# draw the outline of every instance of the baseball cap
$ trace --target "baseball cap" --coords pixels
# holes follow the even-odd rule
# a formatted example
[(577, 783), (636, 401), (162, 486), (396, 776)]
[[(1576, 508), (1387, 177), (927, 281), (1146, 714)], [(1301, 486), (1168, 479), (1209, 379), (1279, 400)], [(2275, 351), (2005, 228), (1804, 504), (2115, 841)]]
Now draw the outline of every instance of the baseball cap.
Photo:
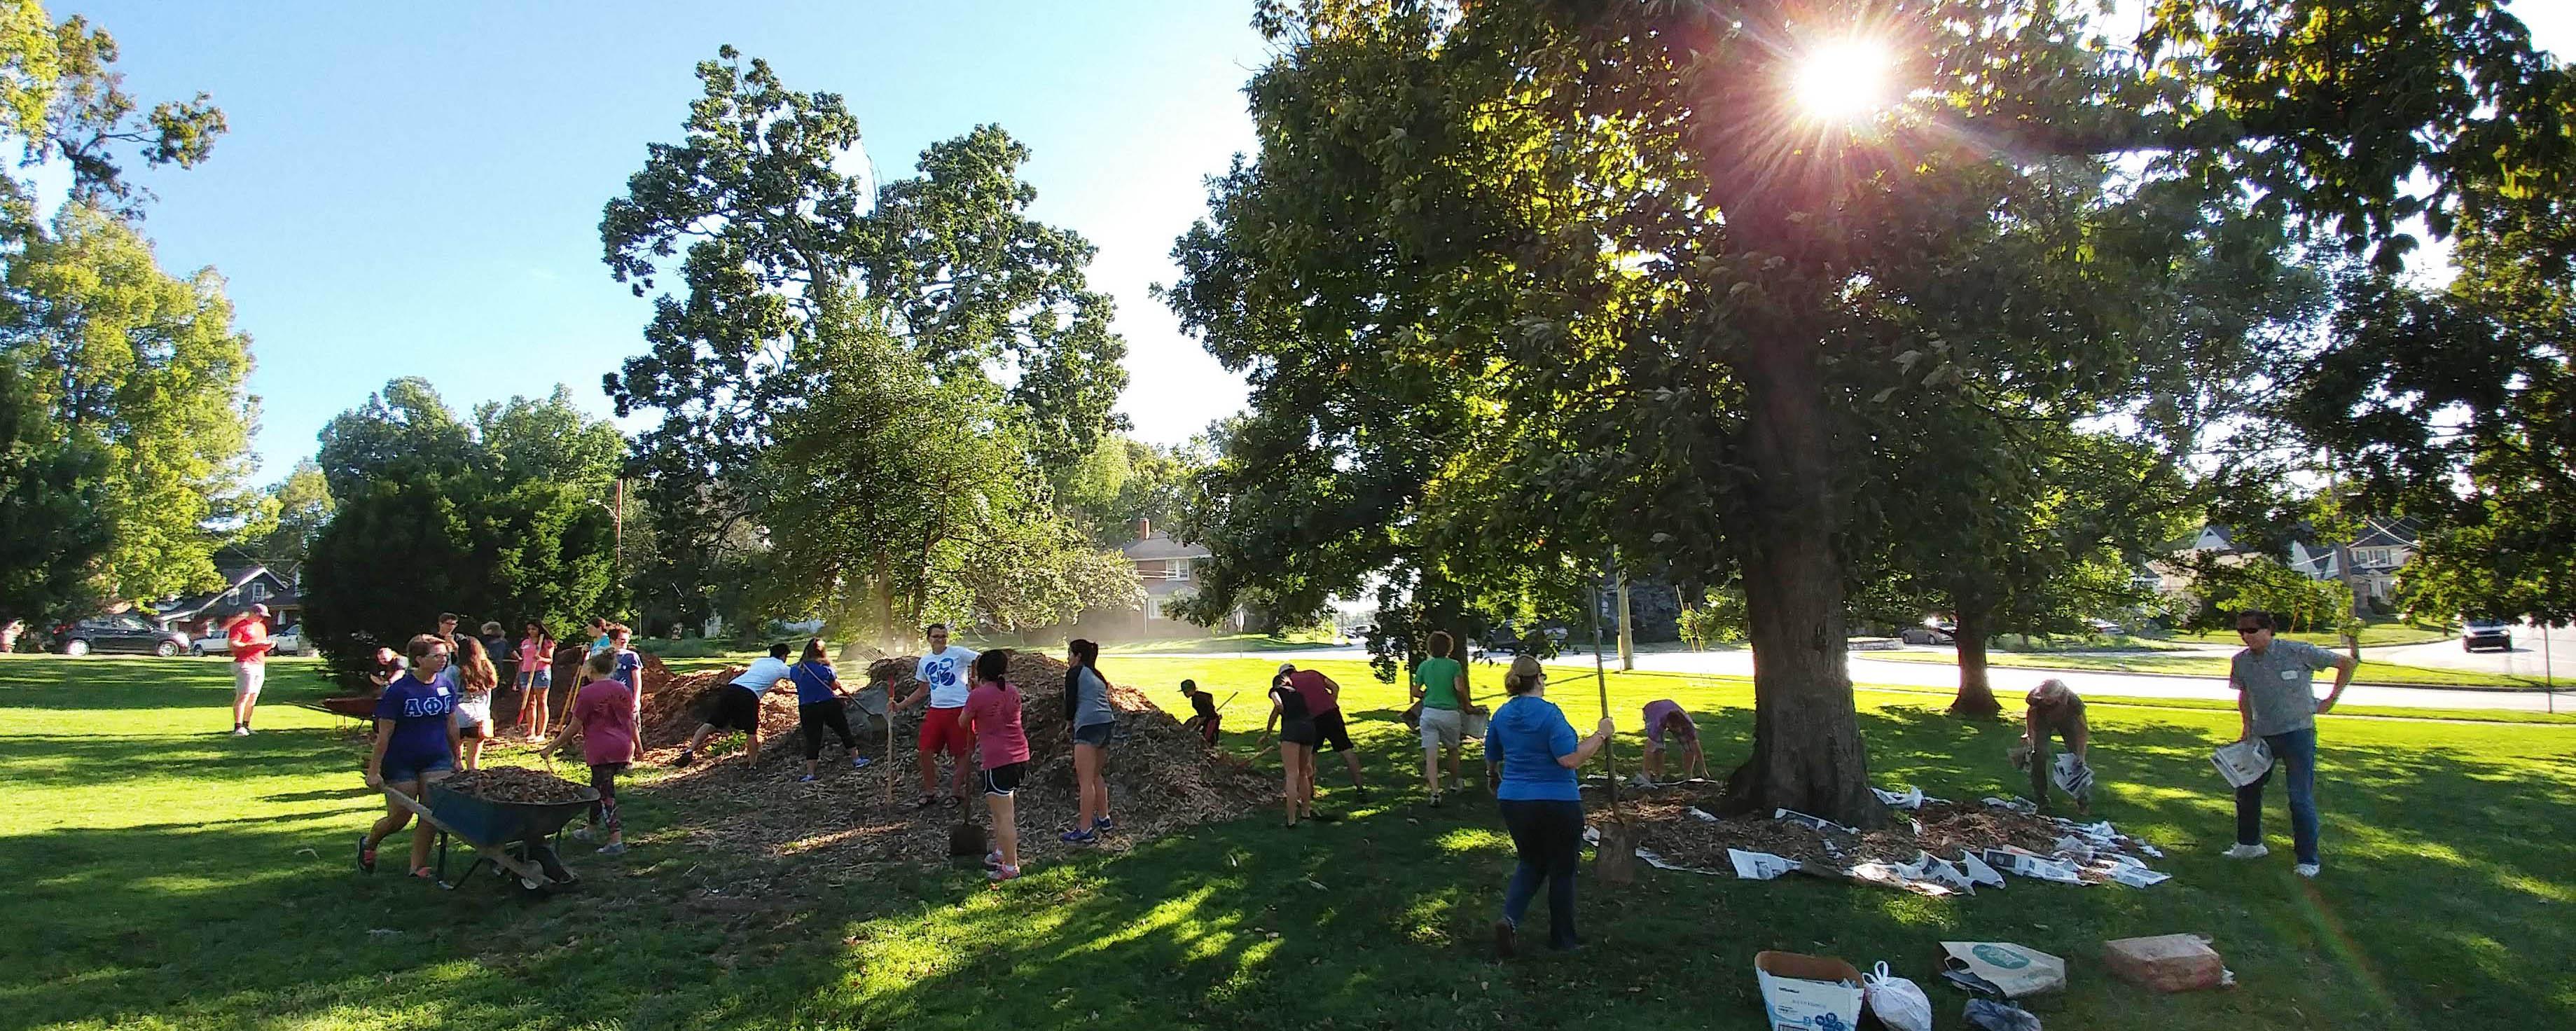
[(1282, 674), (1293, 672), (1297, 669), (1292, 662), (1282, 662), (1275, 673)]
[(263, 604), (253, 604), (248, 611), (250, 614), (264, 618), (269, 617), (272, 612)]

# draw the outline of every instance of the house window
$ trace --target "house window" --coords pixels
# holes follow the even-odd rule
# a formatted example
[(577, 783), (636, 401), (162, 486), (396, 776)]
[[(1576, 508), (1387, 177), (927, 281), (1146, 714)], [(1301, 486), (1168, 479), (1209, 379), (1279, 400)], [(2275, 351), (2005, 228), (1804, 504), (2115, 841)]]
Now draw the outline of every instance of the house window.
[(1178, 581), (1189, 581), (1191, 560), (1187, 558), (1169, 559), (1170, 579)]
[(245, 586), (243, 590), (243, 596), (247, 601), (255, 603), (262, 602), (272, 596), (271, 590), (266, 584), (255, 582)]

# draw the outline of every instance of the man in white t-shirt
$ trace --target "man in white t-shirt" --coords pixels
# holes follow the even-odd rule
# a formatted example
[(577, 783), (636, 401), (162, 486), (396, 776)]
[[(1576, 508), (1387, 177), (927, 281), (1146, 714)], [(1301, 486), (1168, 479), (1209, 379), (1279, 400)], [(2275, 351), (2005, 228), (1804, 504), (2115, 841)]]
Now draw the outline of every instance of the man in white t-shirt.
[(708, 703), (703, 722), (673, 762), (674, 766), (687, 766), (695, 761), (697, 750), (709, 736), (722, 730), (737, 729), (747, 733), (746, 763), (756, 767), (763, 738), (760, 723), (760, 709), (766, 693), (789, 676), (790, 668), (786, 660), (792, 649), (787, 643), (771, 645), (768, 655), (754, 660), (747, 670), (716, 690)]
[(923, 789), (915, 808), (925, 808), (938, 803), (937, 752), (946, 751), (950, 757), (952, 769), (947, 805), (962, 806), (965, 799), (969, 751), (974, 747), (974, 737), (961, 718), (970, 692), (970, 671), (979, 652), (949, 643), (950, 631), (946, 624), (934, 624), (925, 630), (930, 649), (916, 662), (915, 676), (920, 686), (895, 706), (901, 711), (927, 699), (928, 706), (917, 743), (917, 758)]

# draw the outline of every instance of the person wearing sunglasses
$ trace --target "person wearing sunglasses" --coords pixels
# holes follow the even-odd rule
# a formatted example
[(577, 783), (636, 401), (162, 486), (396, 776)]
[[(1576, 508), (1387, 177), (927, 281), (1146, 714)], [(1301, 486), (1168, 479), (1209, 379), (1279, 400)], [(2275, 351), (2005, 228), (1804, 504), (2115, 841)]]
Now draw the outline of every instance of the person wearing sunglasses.
[[(2314, 716), (2330, 711), (2350, 682), (2358, 660), (2301, 641), (2274, 639), (2275, 621), (2268, 612), (2250, 611), (2238, 614), (2235, 627), (2246, 647), (2231, 658), (2230, 683), (2238, 691), (2242, 738), (2262, 738), (2274, 757), (2274, 768), (2285, 776), (2296, 854), (2296, 874), (2313, 879), (2320, 872), (2319, 823), (2313, 792), (2317, 737)], [(2237, 836), (2235, 844), (2224, 853), (2230, 858), (2253, 859), (2269, 854), (2262, 841), (2261, 814), (2264, 792), (2273, 771), (2269, 771), (2236, 791)], [(2337, 670), (2333, 687), (2323, 700), (2314, 697), (2313, 672), (2329, 668)]]

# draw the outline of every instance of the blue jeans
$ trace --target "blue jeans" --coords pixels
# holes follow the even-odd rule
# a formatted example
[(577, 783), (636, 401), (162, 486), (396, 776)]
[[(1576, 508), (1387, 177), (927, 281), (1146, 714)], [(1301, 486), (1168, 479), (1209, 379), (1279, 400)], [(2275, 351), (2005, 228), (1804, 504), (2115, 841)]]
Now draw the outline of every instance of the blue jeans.
[(2274, 768), (2236, 791), (2237, 841), (2241, 844), (2261, 844), (2261, 813), (2264, 791), (2274, 770), (2285, 773), (2296, 855), (2298, 863), (2314, 864), (2319, 862), (2319, 821), (2314, 799), (2314, 777), (2316, 754), (2316, 730), (2312, 728), (2281, 734), (2263, 736), (2275, 759)]
[(1518, 863), (1506, 891), (1503, 918), (1517, 928), (1544, 880), (1549, 888), (1550, 924), (1549, 946), (1569, 949), (1579, 942), (1574, 929), (1575, 877), (1584, 827), (1584, 814), (1580, 802), (1559, 800), (1503, 800), (1498, 803), (1516, 849)]

